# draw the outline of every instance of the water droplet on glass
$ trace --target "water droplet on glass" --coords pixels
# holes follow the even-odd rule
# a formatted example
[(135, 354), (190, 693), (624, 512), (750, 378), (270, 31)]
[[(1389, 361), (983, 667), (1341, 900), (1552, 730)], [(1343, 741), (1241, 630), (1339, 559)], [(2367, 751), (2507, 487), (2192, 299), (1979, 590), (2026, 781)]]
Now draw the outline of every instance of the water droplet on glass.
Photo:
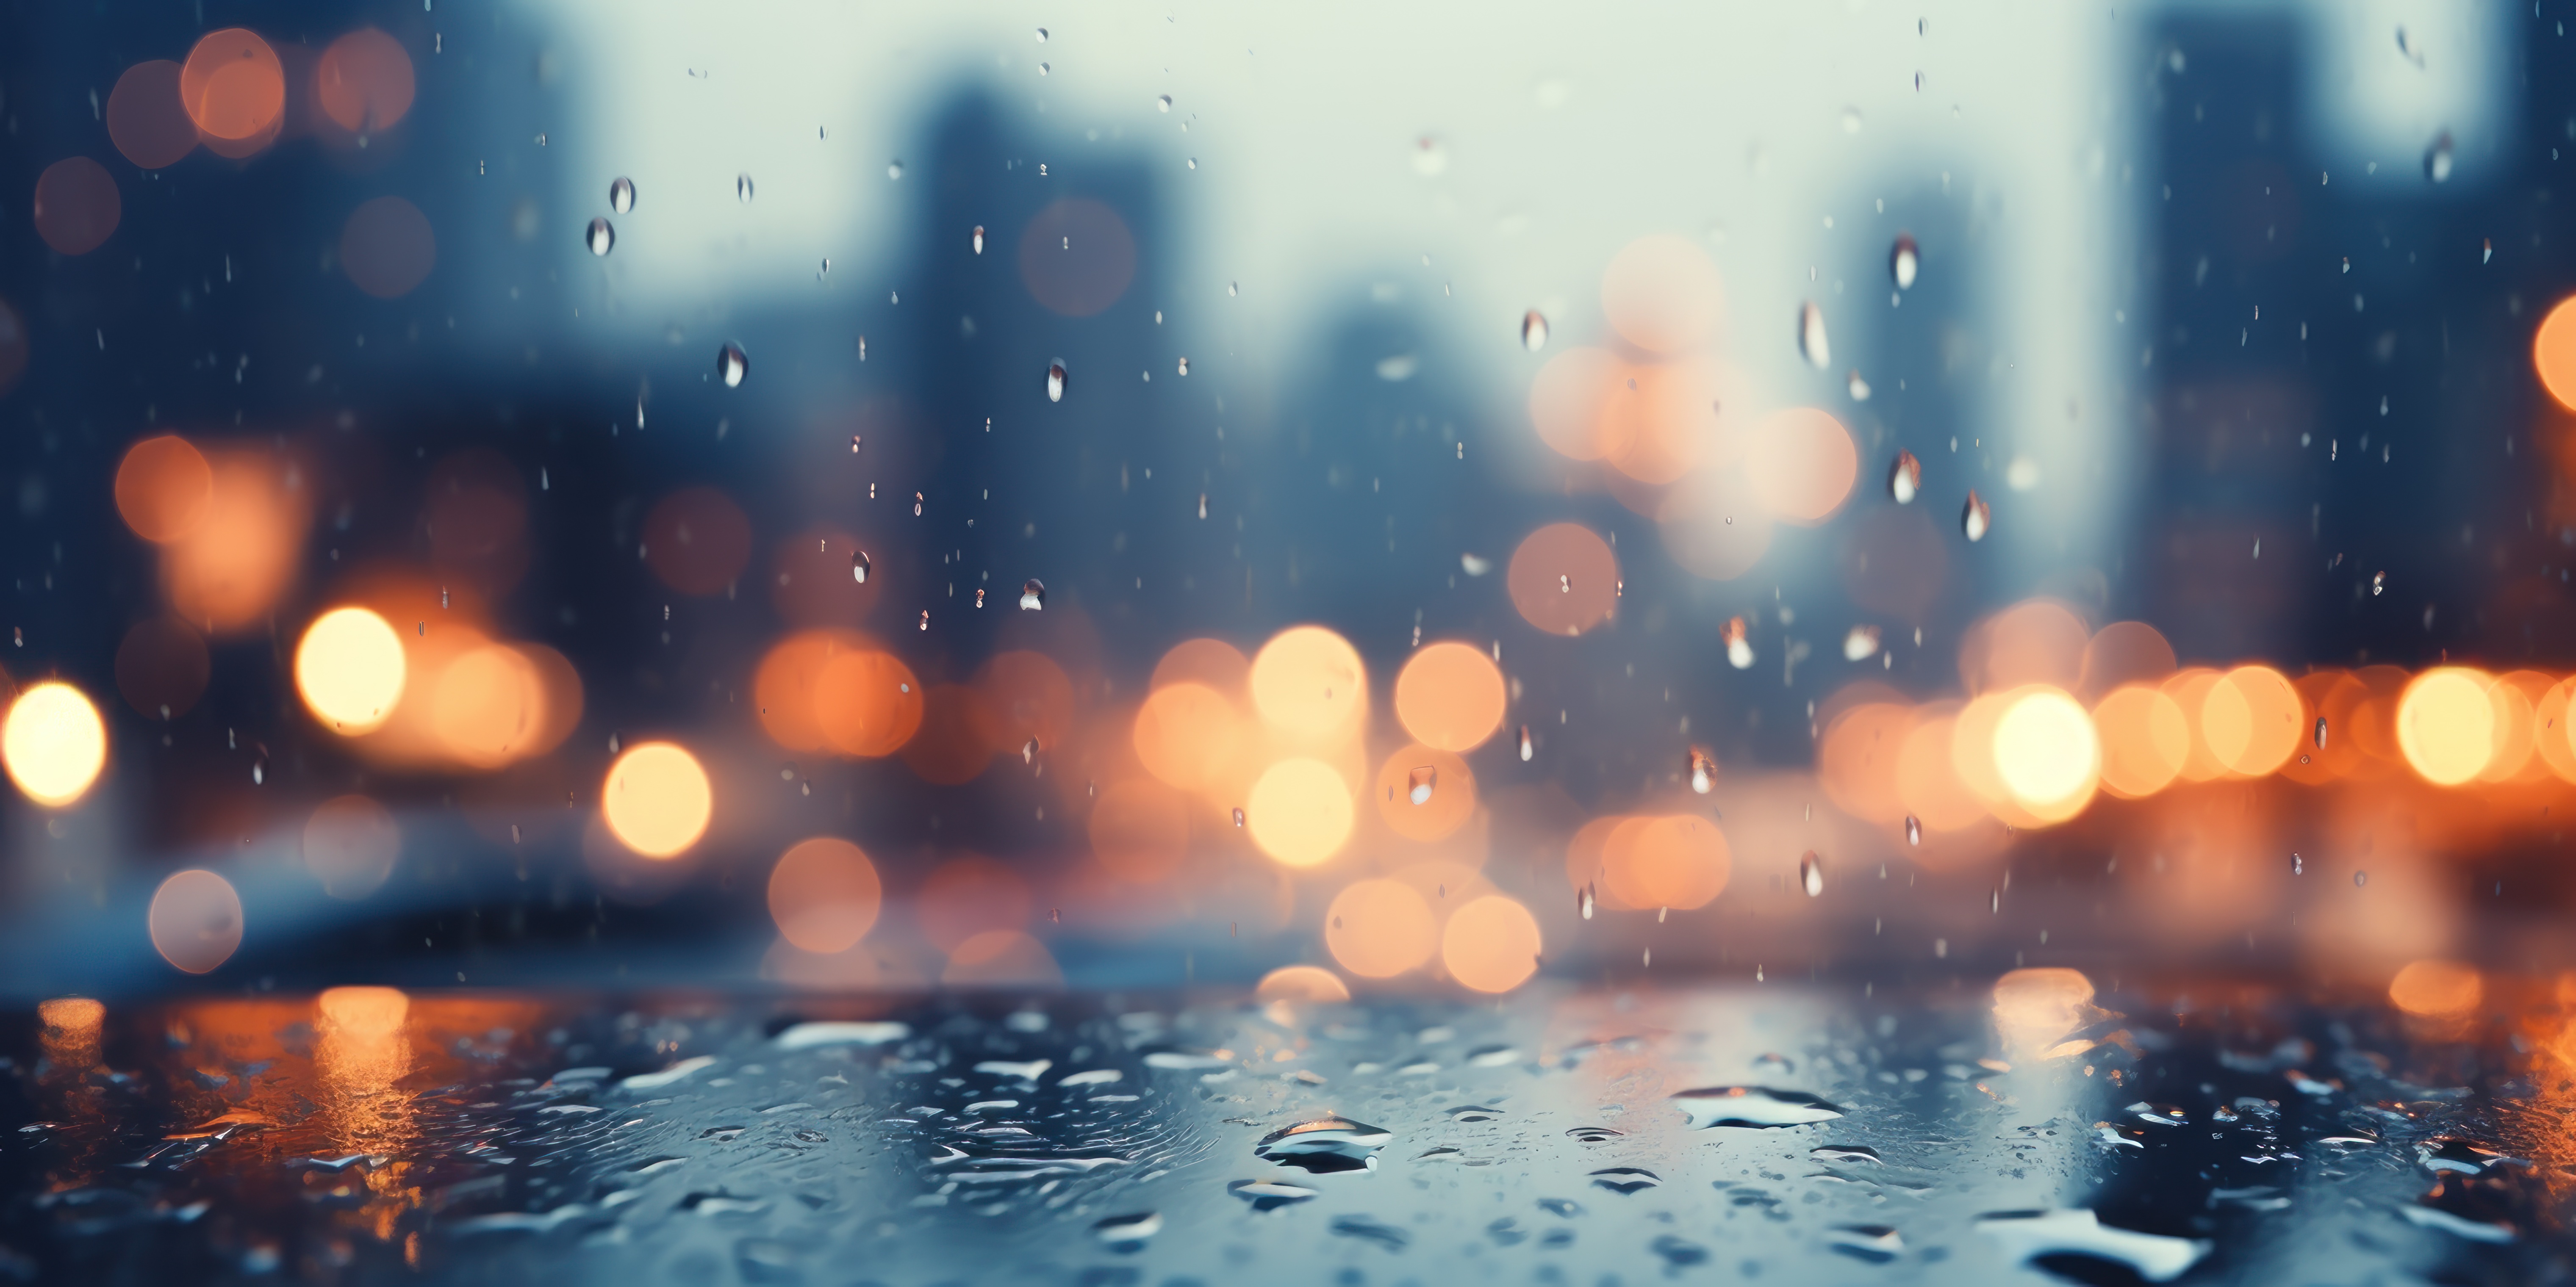
[(739, 202), (747, 204), (752, 201), (754, 194), (754, 184), (752, 178), (746, 172), (737, 175), (737, 196)]
[(930, 624), (930, 611), (924, 608), (920, 613), (918, 627), (920, 631), (926, 632)]
[(2434, 183), (2446, 183), (2452, 172), (2454, 161), (2454, 144), (2451, 135), (2446, 131), (2438, 136), (2427, 150), (2424, 160), (2424, 168), (2427, 178)]
[(1047, 29), (1040, 27), (1035, 30), (1035, 42), (1042, 44), (1047, 42), (1049, 38), (1049, 33)]
[(605, 257), (613, 247), (615, 236), (613, 228), (605, 217), (596, 217), (589, 223), (585, 236), (586, 244), (595, 257)]
[(2367, 886), (2368, 874), (2366, 870), (2355, 870), (2353, 881), (2356, 888)]
[(1668, 1097), (1693, 1129), (1707, 1129), (1720, 1127), (1771, 1128), (1808, 1124), (1842, 1117), (1844, 1109), (1808, 1092), (1753, 1086), (1722, 1086), (1679, 1091)]
[(1158, 97), (1156, 103), (1158, 111), (1167, 114), (1171, 109), (1173, 99), (1167, 94)]
[(1918, 847), (1921, 842), (1921, 825), (1919, 820), (1916, 816), (1909, 814), (1904, 819), (1905, 832), (1908, 845)]
[(1881, 644), (1881, 631), (1877, 626), (1855, 625), (1847, 634), (1843, 644), (1843, 653), (1847, 661), (1859, 662), (1879, 653)]
[(1051, 74), (1051, 64), (1043, 61), (1037, 66), (1038, 74), (1043, 77)]
[(1900, 450), (1891, 466), (1887, 483), (1890, 497), (1900, 504), (1910, 504), (1921, 492), (1922, 465), (1919, 459), (1909, 451)]
[(1571, 589), (1569, 574), (1560, 574), (1560, 593), (1570, 593)]
[(1729, 618), (1720, 631), (1730, 665), (1738, 670), (1748, 669), (1754, 664), (1755, 654), (1750, 644), (1745, 620), (1741, 615)]
[(1045, 586), (1039, 579), (1031, 578), (1024, 582), (1018, 602), (1022, 611), (1034, 611), (1043, 610), (1046, 592)]
[(1588, 883), (1577, 891), (1577, 906), (1582, 919), (1589, 920), (1593, 918), (1597, 900), (1593, 886)]
[(1265, 1212), (1313, 1199), (1321, 1190), (1295, 1184), (1275, 1181), (1237, 1180), (1227, 1184), (1227, 1193), (1247, 1201), (1255, 1212)]
[(738, 387), (747, 374), (748, 362), (746, 352), (737, 344), (728, 342), (719, 351), (717, 367), (718, 373), (725, 387)]
[(1532, 309), (1526, 312), (1522, 320), (1521, 339), (1526, 349), (1534, 352), (1543, 348), (1549, 337), (1549, 322), (1539, 311)]
[(613, 180), (609, 189), (609, 202), (613, 212), (621, 214), (632, 211), (635, 199), (635, 188), (631, 179), (621, 176)]
[(2374, 572), (2371, 585), (2371, 591), (2374, 596), (2383, 594), (2386, 573), (2384, 571)]
[(1065, 365), (1060, 359), (1051, 363), (1046, 374), (1046, 391), (1049, 402), (1060, 402), (1064, 394), (1068, 377)]
[(971, 243), (973, 254), (980, 255), (984, 252), (985, 238), (985, 228), (981, 225), (977, 225), (972, 228)]
[(1033, 763), (1035, 754), (1041, 749), (1038, 738), (1033, 736), (1022, 746), (1022, 751), (1024, 763)]
[(1704, 795), (1709, 794), (1713, 787), (1718, 770), (1712, 754), (1705, 747), (1693, 746), (1688, 749), (1686, 760), (1689, 784), (1694, 793)]
[(1178, 360), (1178, 375), (1182, 377), (1188, 376), (1189, 372), (1189, 359), (1185, 356), (1181, 356)]
[(251, 768), (251, 779), (255, 786), (264, 784), (265, 776), (267, 769), (267, 761), (264, 756), (255, 759)]
[(1816, 851), (1808, 850), (1801, 857), (1798, 869), (1801, 887), (1810, 898), (1820, 897), (1824, 887), (1823, 865)]
[(2319, 751), (2326, 748), (2328, 737), (2328, 723), (2327, 718), (2321, 715), (2315, 720), (2313, 732), (2313, 744)]
[(873, 563), (865, 550), (858, 550), (853, 553), (851, 560), (851, 571), (854, 581), (859, 584), (866, 584)]
[(1242, 829), (1245, 825), (1245, 816), (1244, 811), (1240, 806), (1232, 808), (1231, 813), (1233, 825), (1238, 829)]
[(1990, 508), (1975, 491), (1971, 490), (1963, 507), (1961, 519), (1961, 527), (1966, 539), (1972, 542), (1981, 541), (1990, 528), (1991, 518)]
[(1528, 762), (1532, 760), (1534, 752), (1533, 740), (1528, 726), (1524, 724), (1518, 727), (1518, 752), (1521, 762)]
[(1411, 804), (1418, 806), (1428, 803), (1432, 797), (1437, 781), (1437, 766), (1418, 766), (1409, 770), (1407, 784), (1408, 798)]
[(1855, 401), (1866, 401), (1870, 398), (1872, 391), (1871, 387), (1855, 368), (1847, 373), (1846, 387), (1848, 396)]
[(1910, 289), (1915, 282), (1919, 269), (1919, 249), (1917, 243), (1910, 233), (1900, 233), (1894, 242), (1890, 258), (1890, 272), (1895, 285), (1901, 290)]
[(2304, 861), (2302, 856), (2295, 851), (2292, 856), (2293, 860), (2293, 876), (2304, 875)]
[(986, 590), (980, 587), (975, 590), (973, 606), (977, 609), (981, 610), (985, 606)]
[(2491, 262), (2493, 251), (2492, 240), (2488, 238), (2482, 238), (2482, 251), (2481, 264)]
[(863, 436), (854, 433), (851, 438), (851, 454), (858, 454), (863, 444)]
[(1659, 1186), (1662, 1181), (1656, 1173), (1637, 1167), (1612, 1167), (1590, 1173), (1590, 1177), (1596, 1186), (1624, 1196)]
[(1799, 318), (1798, 344), (1800, 352), (1816, 370), (1825, 370), (1831, 365), (1830, 348), (1822, 310), (1813, 302), (1802, 303)]
[(1239, 283), (1233, 282), (1229, 282), (1228, 293), (1231, 298), (1239, 295)]
[(904, 172), (903, 162), (899, 159), (895, 159), (887, 166), (887, 173), (889, 180), (900, 180)]

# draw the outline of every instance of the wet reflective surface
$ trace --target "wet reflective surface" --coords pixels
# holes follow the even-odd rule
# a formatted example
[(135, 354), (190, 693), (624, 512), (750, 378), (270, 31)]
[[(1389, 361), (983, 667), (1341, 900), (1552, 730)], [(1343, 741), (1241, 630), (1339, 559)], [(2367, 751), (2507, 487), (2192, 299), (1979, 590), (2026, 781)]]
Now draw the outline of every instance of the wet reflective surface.
[(1430, 1000), (1321, 1005), (1224, 994), (893, 999), (400, 993), (379, 988), (126, 1006), (65, 999), (8, 1019), (5, 1272), (40, 1281), (819, 1283), (1535, 1282), (1768, 1281), (2549, 1281), (2566, 1273), (2576, 1001), (2549, 981), (2490, 979), (2460, 995), (2315, 996), (2211, 979), (2107, 987), (2045, 969), (1870, 995), (1828, 984), (1583, 993), (1541, 988), (1479, 1005)]

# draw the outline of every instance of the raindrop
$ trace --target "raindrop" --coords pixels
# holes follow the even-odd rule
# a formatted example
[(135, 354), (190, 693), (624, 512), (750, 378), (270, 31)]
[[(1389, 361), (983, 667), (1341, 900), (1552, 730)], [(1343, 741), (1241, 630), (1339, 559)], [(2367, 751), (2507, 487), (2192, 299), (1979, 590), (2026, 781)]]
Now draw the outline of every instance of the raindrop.
[(1197, 511), (1197, 517), (1201, 520), (1207, 519), (1207, 495), (1203, 492), (1199, 495)]
[(851, 571), (854, 581), (859, 584), (866, 584), (873, 564), (865, 550), (858, 550), (853, 553), (851, 560)]
[(1807, 1092), (1751, 1086), (1725, 1086), (1679, 1091), (1668, 1098), (1682, 1112), (1689, 1125), (1697, 1130), (1719, 1127), (1773, 1128), (1801, 1125), (1842, 1117), (1844, 1111), (1837, 1105)]
[(886, 167), (889, 180), (900, 180), (904, 172), (903, 162), (897, 158)]
[(1801, 307), (1799, 318), (1798, 342), (1801, 353), (1815, 369), (1826, 370), (1831, 363), (1829, 342), (1821, 309), (1814, 302), (1804, 302)]
[(1295, 1124), (1270, 1133), (1257, 1143), (1253, 1153), (1264, 1160), (1318, 1174), (1377, 1169), (1377, 1153), (1393, 1139), (1390, 1131), (1336, 1116), (1327, 1116)]
[(2377, 596), (2384, 592), (2385, 570), (2374, 573), (2372, 580), (2372, 595)]
[(2446, 182), (2452, 173), (2454, 161), (2454, 144), (2451, 135), (2446, 131), (2439, 135), (2427, 150), (2424, 160), (2424, 170), (2428, 179), (2436, 184)]
[(635, 187), (631, 179), (621, 176), (612, 181), (609, 191), (609, 202), (613, 212), (622, 214), (632, 211), (635, 199)]
[(1519, 727), (1518, 746), (1519, 759), (1523, 762), (1530, 762), (1534, 754), (1534, 747), (1529, 727), (1525, 723)]
[(1022, 750), (1024, 764), (1033, 763), (1035, 754), (1041, 749), (1038, 738), (1033, 736), (1023, 745)]
[(1843, 653), (1848, 661), (1858, 662), (1878, 653), (1881, 645), (1881, 630), (1876, 626), (1856, 625), (1847, 633), (1843, 646)]
[(1181, 356), (1178, 360), (1178, 375), (1182, 377), (1187, 377), (1189, 373), (1189, 359), (1185, 356)]
[(1035, 39), (1037, 43), (1043, 44), (1047, 42), (1049, 38), (1049, 33), (1047, 29), (1041, 27), (1035, 30)]
[(1233, 824), (1238, 829), (1242, 829), (1245, 825), (1245, 815), (1243, 810), (1240, 806), (1232, 808), (1231, 813)]
[(1590, 1173), (1590, 1177), (1596, 1186), (1624, 1196), (1659, 1186), (1662, 1180), (1656, 1173), (1637, 1167), (1612, 1167)]
[(739, 387), (747, 374), (748, 361), (746, 353), (738, 344), (727, 342), (719, 351), (717, 367), (719, 376), (726, 387)]
[(1560, 574), (1560, 593), (1570, 593), (1571, 588), (1570, 583), (1570, 575), (1566, 574)]
[(981, 225), (975, 225), (972, 230), (971, 243), (973, 254), (980, 255), (984, 252), (985, 238), (985, 228)]
[(1855, 401), (1866, 401), (1870, 398), (1872, 391), (1871, 387), (1855, 368), (1847, 374), (1846, 386), (1848, 395)]
[(1905, 830), (1908, 846), (1913, 847), (1919, 847), (1921, 840), (1921, 825), (1919, 820), (1916, 816), (1909, 814), (1904, 819)]
[(251, 769), (251, 778), (255, 786), (264, 785), (265, 776), (267, 768), (267, 759), (263, 756), (255, 759)]
[(754, 194), (754, 184), (752, 178), (746, 172), (737, 175), (737, 196), (739, 202), (747, 204), (752, 201)]
[(2482, 253), (2481, 264), (2491, 262), (2493, 252), (2491, 239), (2482, 238)]
[(2304, 861), (2302, 856), (2295, 851), (2292, 856), (2293, 860), (2293, 876), (2304, 875)]
[(1969, 493), (1962, 512), (1961, 525), (1963, 533), (1971, 543), (1981, 541), (1990, 528), (1991, 514), (1989, 505), (1972, 489)]
[(1577, 904), (1582, 919), (1592, 920), (1597, 902), (1594, 886), (1587, 884), (1578, 891)]
[(1890, 469), (1887, 486), (1891, 498), (1900, 504), (1909, 504), (1920, 494), (1922, 471), (1922, 465), (1919, 459), (1909, 451), (1900, 450)]
[(863, 438), (861, 435), (853, 434), (851, 440), (851, 450), (852, 454), (858, 454), (863, 444)]
[(1099, 1241), (1114, 1249), (1133, 1250), (1161, 1231), (1164, 1222), (1158, 1213), (1145, 1212), (1108, 1217), (1092, 1224), (1092, 1232)]
[(1239, 283), (1235, 282), (1229, 282), (1228, 293), (1231, 298), (1239, 295)]
[(1693, 745), (1687, 752), (1686, 764), (1691, 788), (1695, 794), (1705, 795), (1711, 792), (1718, 771), (1712, 755), (1707, 749)]
[(986, 595), (986, 590), (982, 588), (977, 588), (975, 592), (974, 607), (979, 610), (984, 607)]
[(2366, 886), (2368, 879), (2368, 874), (2366, 870), (2356, 870), (2352, 881), (2357, 889)]
[(1248, 1202), (1255, 1212), (1264, 1212), (1313, 1199), (1321, 1190), (1295, 1184), (1275, 1181), (1237, 1180), (1227, 1184), (1227, 1193)]
[(1431, 801), (1437, 780), (1437, 767), (1425, 765), (1412, 768), (1408, 771), (1407, 790), (1409, 802), (1417, 807)]
[(2328, 722), (2326, 717), (2320, 715), (2315, 721), (2313, 733), (2313, 744), (2319, 751), (2326, 748), (2328, 737)]
[(1050, 364), (1046, 374), (1046, 393), (1050, 402), (1060, 402), (1064, 394), (1068, 377), (1065, 365), (1060, 359)]
[(1038, 611), (1044, 608), (1046, 589), (1040, 579), (1030, 578), (1024, 582), (1018, 602), (1022, 611)]
[(930, 613), (926, 608), (920, 611), (919, 624), (919, 630), (925, 633), (928, 629), (930, 624)]
[(1749, 641), (1745, 619), (1741, 615), (1729, 618), (1720, 631), (1730, 665), (1739, 670), (1748, 669), (1754, 664), (1755, 655)]
[(1042, 77), (1051, 74), (1051, 64), (1043, 61), (1038, 66), (1038, 72)]
[(586, 234), (586, 244), (595, 257), (605, 257), (613, 247), (615, 236), (613, 228), (605, 217), (596, 217), (589, 223)]
[(1521, 339), (1526, 349), (1534, 352), (1544, 348), (1549, 336), (1549, 325), (1547, 320), (1536, 308), (1525, 312), (1521, 327)]
[(1171, 110), (1172, 102), (1171, 96), (1167, 94), (1157, 97), (1156, 105), (1159, 112), (1167, 113)]
[(1799, 875), (1801, 887), (1810, 898), (1820, 897), (1824, 887), (1823, 866), (1818, 854), (1811, 849), (1802, 854), (1799, 864)]
[(924, 497), (922, 493), (917, 491), (915, 497), (915, 502), (912, 513), (917, 517), (923, 515)]
[(1900, 232), (1891, 249), (1890, 265), (1891, 277), (1899, 290), (1908, 290), (1915, 283), (1919, 269), (1919, 247), (1912, 234)]
[(857, 359), (863, 363), (867, 360), (867, 341), (865, 335), (857, 337)]

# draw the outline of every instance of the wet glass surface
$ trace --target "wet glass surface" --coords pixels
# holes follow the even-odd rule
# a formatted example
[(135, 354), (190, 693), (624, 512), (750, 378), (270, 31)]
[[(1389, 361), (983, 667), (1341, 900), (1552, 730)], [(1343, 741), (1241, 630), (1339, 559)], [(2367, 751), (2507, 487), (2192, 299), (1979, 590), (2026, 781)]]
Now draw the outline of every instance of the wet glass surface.
[(2080, 975), (2041, 969), (1900, 993), (1803, 984), (1597, 992), (1531, 988), (1498, 1005), (1422, 999), (1356, 1005), (1246, 996), (751, 1000), (704, 995), (403, 994), (375, 989), (97, 1009), (60, 1003), (10, 1021), (6, 1244), (12, 1273), (54, 1281), (238, 1281), (276, 1274), (317, 1282), (954, 1283), (1426, 1282), (1883, 1281), (2546, 1281), (2565, 1267), (2572, 1021), (2556, 986), (2500, 978), (2441, 1014), (2222, 981), (2137, 985), (2095, 996)]

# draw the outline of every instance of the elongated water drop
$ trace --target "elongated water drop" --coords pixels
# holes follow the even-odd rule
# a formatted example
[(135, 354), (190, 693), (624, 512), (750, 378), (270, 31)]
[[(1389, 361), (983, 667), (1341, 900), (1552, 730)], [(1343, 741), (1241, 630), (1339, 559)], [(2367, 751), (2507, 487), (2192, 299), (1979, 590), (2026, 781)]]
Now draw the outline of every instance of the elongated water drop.
[(1755, 654), (1750, 644), (1745, 619), (1741, 615), (1729, 618), (1720, 631), (1729, 663), (1734, 669), (1748, 669), (1754, 664)]
[(613, 227), (605, 217), (596, 217), (589, 223), (585, 236), (585, 243), (596, 258), (606, 256), (613, 247), (615, 238)]
[(1207, 496), (1203, 491), (1198, 497), (1197, 516), (1200, 520), (1204, 520), (1208, 517)]
[(1064, 395), (1068, 378), (1065, 364), (1059, 359), (1050, 364), (1046, 376), (1046, 393), (1050, 402), (1060, 402)]
[(717, 366), (718, 373), (725, 387), (738, 387), (747, 375), (748, 362), (746, 352), (737, 344), (729, 342), (722, 346), (719, 352)]
[(2328, 737), (2328, 719), (2321, 715), (2315, 721), (2313, 731), (2313, 744), (2319, 751), (2326, 748)]
[(1831, 365), (1830, 348), (1822, 310), (1813, 302), (1802, 303), (1799, 319), (1798, 341), (1800, 352), (1816, 370), (1826, 370)]
[(2451, 175), (2454, 164), (2454, 144), (2451, 136), (2446, 130), (2436, 138), (2425, 154), (2424, 167), (2427, 178), (2434, 183), (2445, 183)]
[(1961, 523), (1963, 533), (1970, 542), (1980, 542), (1990, 529), (1991, 517), (1990, 508), (1975, 491), (1971, 489), (1963, 507)]
[(1808, 850), (1802, 855), (1799, 865), (1799, 876), (1801, 887), (1810, 898), (1820, 897), (1824, 887), (1823, 865), (1818, 854), (1813, 850)]
[(737, 196), (739, 202), (747, 204), (752, 201), (754, 194), (754, 185), (751, 177), (745, 172), (737, 175)]
[(2293, 856), (2293, 876), (2304, 875), (2304, 861), (2302, 855), (2294, 851)]
[(1704, 747), (1693, 746), (1687, 751), (1686, 762), (1690, 787), (1695, 794), (1708, 795), (1713, 788), (1717, 767), (1712, 754)]
[(1921, 493), (1922, 463), (1911, 451), (1900, 450), (1891, 466), (1888, 479), (1888, 488), (1891, 498), (1899, 504), (1909, 504)]
[(1919, 820), (1916, 816), (1909, 814), (1904, 819), (1906, 837), (1909, 846), (1919, 847), (1921, 840), (1921, 825)]
[(1020, 609), (1024, 611), (1038, 611), (1044, 608), (1046, 589), (1042, 582), (1034, 577), (1024, 582), (1018, 602)]
[(930, 610), (924, 609), (920, 611), (919, 622), (919, 631), (926, 632), (930, 627)]
[(621, 176), (613, 180), (609, 189), (609, 202), (613, 213), (625, 214), (631, 211), (635, 201), (635, 187), (631, 179)]
[(1881, 645), (1881, 631), (1877, 626), (1856, 625), (1848, 631), (1843, 644), (1843, 653), (1847, 661), (1859, 662), (1879, 653)]
[(1543, 348), (1549, 337), (1549, 322), (1536, 308), (1526, 312), (1522, 321), (1521, 338), (1526, 349), (1534, 352)]
[(1243, 809), (1238, 806), (1231, 809), (1231, 815), (1234, 826), (1238, 829), (1242, 829), (1245, 825), (1245, 814)]
[(1022, 748), (1024, 764), (1033, 762), (1035, 754), (1041, 749), (1039, 739), (1032, 735)]
[(866, 584), (873, 564), (865, 550), (858, 550), (853, 553), (851, 561), (851, 571), (854, 581), (859, 584)]
[(1919, 266), (1919, 251), (1917, 243), (1910, 233), (1900, 232), (1891, 249), (1890, 268), (1892, 279), (1899, 290), (1909, 290), (1917, 278)]
[(1531, 762), (1534, 754), (1534, 746), (1529, 727), (1524, 723), (1518, 729), (1518, 752), (1521, 762)]
[(1411, 804), (1418, 806), (1428, 803), (1432, 797), (1437, 783), (1437, 766), (1418, 766), (1408, 770), (1407, 795)]
[(1185, 356), (1178, 357), (1178, 375), (1186, 378), (1189, 374), (1189, 359)]
[(1158, 96), (1156, 103), (1158, 112), (1167, 113), (1171, 110), (1173, 100), (1169, 94)]

